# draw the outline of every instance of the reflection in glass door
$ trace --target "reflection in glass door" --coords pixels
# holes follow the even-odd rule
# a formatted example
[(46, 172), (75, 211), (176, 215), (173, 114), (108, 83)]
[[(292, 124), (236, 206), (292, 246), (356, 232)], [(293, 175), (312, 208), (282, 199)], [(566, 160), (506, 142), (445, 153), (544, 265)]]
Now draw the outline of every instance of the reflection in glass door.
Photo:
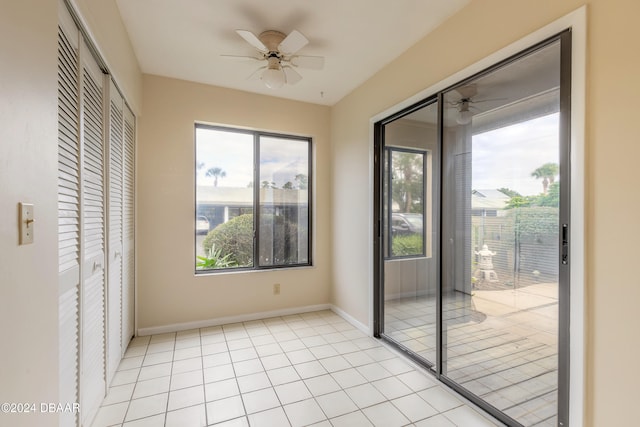
[(436, 358), (436, 315), (438, 258), (436, 258), (438, 242), (436, 231), (437, 212), (434, 208), (434, 189), (439, 176), (438, 135), (437, 128), (438, 102), (431, 102), (426, 105), (389, 123), (384, 127), (383, 208), (382, 219), (384, 234), (384, 323), (386, 336), (407, 351), (417, 355), (428, 365), (434, 365)]
[(377, 124), (377, 202), (381, 233), (378, 245), (376, 334), (409, 354), (413, 359), (430, 367), (438, 378), (509, 425), (540, 426), (568, 425), (568, 311), (569, 169), (568, 140), (570, 36), (567, 32), (457, 85), (422, 103)]

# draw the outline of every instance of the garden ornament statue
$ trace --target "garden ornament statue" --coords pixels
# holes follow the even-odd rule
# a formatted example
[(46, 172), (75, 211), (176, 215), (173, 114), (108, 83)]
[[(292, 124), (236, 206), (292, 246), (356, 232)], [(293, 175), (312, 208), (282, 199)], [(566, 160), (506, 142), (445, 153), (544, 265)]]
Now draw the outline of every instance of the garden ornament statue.
[(489, 250), (488, 245), (484, 244), (480, 251), (475, 251), (475, 255), (479, 256), (478, 268), (474, 274), (474, 277), (478, 277), (483, 280), (494, 282), (498, 281), (498, 277), (496, 272), (494, 270), (492, 259), (497, 253)]

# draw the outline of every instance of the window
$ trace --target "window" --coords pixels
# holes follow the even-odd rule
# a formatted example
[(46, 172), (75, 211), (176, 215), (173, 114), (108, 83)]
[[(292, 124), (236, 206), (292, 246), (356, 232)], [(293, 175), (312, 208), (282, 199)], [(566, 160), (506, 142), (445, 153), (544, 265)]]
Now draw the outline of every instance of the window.
[(311, 265), (310, 242), (311, 139), (305, 138), (196, 124), (196, 201), (195, 214), (196, 272), (207, 272), (223, 269), (257, 269)]
[(386, 161), (385, 212), (387, 220), (384, 227), (390, 230), (388, 242), (389, 246), (385, 252), (387, 258), (410, 257), (425, 256), (424, 198), (425, 190), (425, 152), (406, 148), (388, 147), (386, 151)]

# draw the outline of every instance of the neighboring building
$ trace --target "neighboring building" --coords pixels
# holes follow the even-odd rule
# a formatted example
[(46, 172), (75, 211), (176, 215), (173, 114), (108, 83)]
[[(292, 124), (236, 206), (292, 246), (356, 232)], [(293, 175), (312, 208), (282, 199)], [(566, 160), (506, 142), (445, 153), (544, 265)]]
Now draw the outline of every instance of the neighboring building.
[(498, 190), (472, 190), (472, 216), (481, 216), (485, 217), (490, 216), (500, 216), (504, 213), (503, 211), (510, 199), (510, 197)]
[[(252, 213), (252, 206), (254, 187), (242, 188), (204, 186), (198, 186), (196, 195), (197, 215), (204, 215), (209, 221), (211, 230), (220, 224), (224, 223), (237, 216), (244, 214)], [(272, 188), (259, 188), (262, 212), (277, 215), (284, 215), (289, 218), (298, 218), (300, 214), (306, 216), (308, 212), (308, 190)]]

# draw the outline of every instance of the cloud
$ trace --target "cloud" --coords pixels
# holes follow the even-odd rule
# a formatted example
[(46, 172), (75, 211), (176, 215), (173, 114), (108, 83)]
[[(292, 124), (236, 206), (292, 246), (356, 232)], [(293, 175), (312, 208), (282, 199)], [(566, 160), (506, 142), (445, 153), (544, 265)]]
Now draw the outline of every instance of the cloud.
[[(209, 168), (218, 167), (226, 172), (226, 177), (218, 179), (218, 187), (227, 187), (246, 188), (253, 179), (253, 135), (244, 133), (206, 128), (196, 128), (196, 157), (198, 162), (202, 162), (206, 165), (197, 172), (197, 185), (213, 185), (214, 177), (206, 177), (206, 172)], [(296, 174), (301, 173), (308, 174), (308, 145), (307, 140), (301, 140), (273, 137), (261, 137), (260, 164), (260, 181), (266, 180), (275, 182), (279, 188), (288, 181), (293, 181)]]
[(530, 176), (532, 171), (546, 163), (559, 163), (559, 116), (557, 113), (473, 136), (472, 145), (472, 189), (495, 189), (505, 187), (517, 191), (523, 195), (536, 195), (542, 192), (542, 182)]

